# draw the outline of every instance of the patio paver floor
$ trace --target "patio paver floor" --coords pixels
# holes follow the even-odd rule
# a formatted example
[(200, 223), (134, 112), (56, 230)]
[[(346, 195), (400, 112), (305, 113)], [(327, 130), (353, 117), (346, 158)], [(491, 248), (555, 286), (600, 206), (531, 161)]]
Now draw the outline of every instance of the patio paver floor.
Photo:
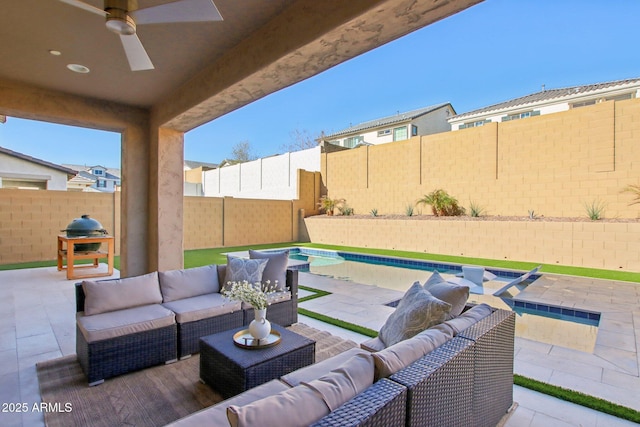
[[(515, 371), (520, 374), (600, 397), (640, 410), (640, 389), (638, 345), (640, 341), (640, 285), (565, 276), (546, 275), (518, 296), (558, 305), (560, 296), (563, 305), (594, 309), (603, 313), (597, 346), (592, 354), (517, 338), (515, 352)], [(26, 403), (30, 406), (41, 401), (34, 363), (75, 353), (75, 281), (68, 281), (65, 274), (53, 267), (35, 269), (0, 271), (0, 359), (0, 403)], [(302, 273), (300, 281), (302, 285), (329, 291), (332, 295), (300, 303), (302, 307), (374, 329), (379, 329), (393, 309), (382, 305), (403, 295), (396, 291), (312, 276)], [(514, 385), (514, 400), (519, 404), (505, 426), (630, 426), (635, 424), (519, 387)], [(42, 413), (28, 411), (24, 413), (0, 413), (0, 426), (44, 426)], [(302, 316), (300, 321), (309, 325), (358, 342), (364, 341), (366, 337)]]

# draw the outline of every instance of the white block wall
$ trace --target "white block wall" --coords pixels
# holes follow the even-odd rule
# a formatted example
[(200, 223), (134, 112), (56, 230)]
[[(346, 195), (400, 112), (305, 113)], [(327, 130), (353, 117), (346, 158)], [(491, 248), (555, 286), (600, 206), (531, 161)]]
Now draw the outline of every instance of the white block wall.
[(320, 146), (313, 148), (260, 159), (253, 161), (203, 172), (204, 196), (209, 197), (229, 197), (259, 199), (286, 200), (298, 199), (297, 176), (297, 170), (301, 169), (312, 172), (320, 171)]

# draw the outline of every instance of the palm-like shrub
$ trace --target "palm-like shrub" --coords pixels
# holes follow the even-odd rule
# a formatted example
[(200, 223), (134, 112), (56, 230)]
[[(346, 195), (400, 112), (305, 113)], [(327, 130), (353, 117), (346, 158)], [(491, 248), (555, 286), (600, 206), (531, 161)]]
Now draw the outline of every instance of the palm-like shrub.
[(634, 194), (635, 198), (629, 205), (639, 204), (640, 202), (640, 185), (629, 185), (622, 191), (625, 192), (629, 193)]
[(433, 213), (436, 216), (457, 216), (464, 215), (465, 211), (464, 207), (460, 206), (455, 198), (449, 195), (445, 190), (437, 189), (426, 195), (422, 199), (418, 200), (417, 204), (430, 205)]
[(332, 199), (326, 196), (322, 196), (318, 205), (320, 209), (325, 211), (327, 215), (332, 216), (334, 213), (335, 208), (337, 208), (341, 206), (345, 203), (345, 199)]

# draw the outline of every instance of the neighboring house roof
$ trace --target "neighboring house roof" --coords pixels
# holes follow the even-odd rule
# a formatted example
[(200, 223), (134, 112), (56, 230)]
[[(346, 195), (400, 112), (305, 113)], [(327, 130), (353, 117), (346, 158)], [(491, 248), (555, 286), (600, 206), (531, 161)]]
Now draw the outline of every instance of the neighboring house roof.
[(91, 185), (96, 180), (88, 178), (84, 176), (80, 173), (78, 173), (75, 177), (70, 180), (69, 181), (70, 184), (85, 185)]
[(190, 169), (195, 169), (199, 167), (201, 167), (204, 169), (213, 169), (218, 167), (218, 164), (201, 162), (188, 160), (185, 160), (184, 163), (185, 166)]
[(67, 174), (68, 176), (72, 177), (76, 175), (76, 171), (66, 167), (52, 163), (24, 154), (2, 147), (0, 147), (0, 153), (8, 155), (43, 166), (51, 168)]
[(611, 90), (640, 84), (640, 78), (634, 78), (609, 82), (545, 90), (496, 104), (453, 116), (450, 120), (451, 121), (490, 112), (511, 109), (515, 107), (523, 107), (529, 104), (537, 104), (541, 102), (554, 100), (561, 101), (581, 95), (596, 94), (600, 92), (606, 92)]
[(83, 165), (65, 164), (64, 166), (68, 167), (78, 172), (89, 172), (95, 168), (102, 168), (107, 172), (103, 178), (107, 178), (117, 180), (121, 179), (121, 173), (120, 169), (115, 168), (111, 168), (100, 165), (93, 165), (91, 166)]
[[(373, 128), (392, 125), (396, 123), (404, 122), (415, 119), (423, 115), (439, 109), (445, 106), (450, 106), (448, 102), (425, 107), (407, 112), (381, 118), (365, 122), (359, 124), (334, 133), (329, 135), (326, 135), (321, 139), (326, 140), (339, 136), (354, 133)], [(451, 106), (453, 113), (455, 112)]]

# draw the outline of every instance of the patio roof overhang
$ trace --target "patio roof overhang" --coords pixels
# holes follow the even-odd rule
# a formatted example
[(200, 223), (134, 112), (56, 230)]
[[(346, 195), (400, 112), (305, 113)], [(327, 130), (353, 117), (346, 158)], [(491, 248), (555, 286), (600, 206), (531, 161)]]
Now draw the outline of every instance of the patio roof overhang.
[[(138, 28), (138, 34), (154, 65), (154, 70), (131, 72), (118, 38), (104, 27), (103, 18), (59, 1), (22, 0), (3, 5), (0, 25), (0, 115), (12, 116), (120, 132), (122, 136), (122, 218), (126, 218), (121, 233), (123, 275), (137, 274), (157, 269), (180, 268), (182, 261), (182, 204), (176, 202), (182, 193), (182, 177), (183, 136), (185, 132), (272, 93), (301, 81), (345, 61), (480, 2), (482, 0), (242, 0), (214, 0), (224, 20), (220, 22), (145, 25)], [(92, 70), (87, 74), (72, 73), (65, 66), (70, 63), (83, 64)], [(168, 0), (137, 0), (140, 8), (161, 4)], [(102, 9), (102, 0), (84, 0), (89, 4)], [(59, 56), (50, 55), (51, 50), (62, 52)], [(136, 187), (127, 186), (125, 182), (136, 182)]]

